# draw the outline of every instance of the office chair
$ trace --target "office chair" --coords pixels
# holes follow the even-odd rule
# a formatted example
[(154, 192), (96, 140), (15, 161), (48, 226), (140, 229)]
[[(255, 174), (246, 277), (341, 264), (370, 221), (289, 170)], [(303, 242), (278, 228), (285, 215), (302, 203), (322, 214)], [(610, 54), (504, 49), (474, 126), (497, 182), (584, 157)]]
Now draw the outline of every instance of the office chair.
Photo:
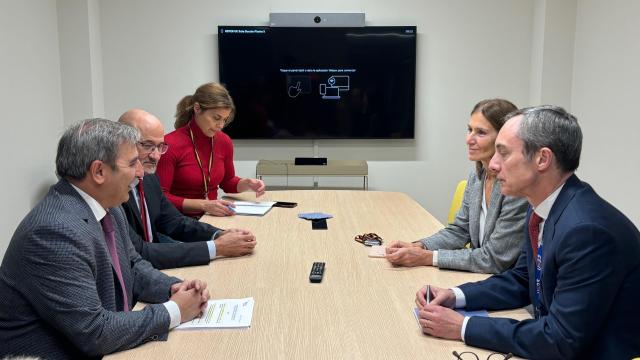
[(457, 184), (451, 204), (447, 219), (448, 223), (452, 223), (454, 221), (456, 214), (459, 209), (461, 205), (465, 189), (467, 184), (467, 180), (462, 180)]

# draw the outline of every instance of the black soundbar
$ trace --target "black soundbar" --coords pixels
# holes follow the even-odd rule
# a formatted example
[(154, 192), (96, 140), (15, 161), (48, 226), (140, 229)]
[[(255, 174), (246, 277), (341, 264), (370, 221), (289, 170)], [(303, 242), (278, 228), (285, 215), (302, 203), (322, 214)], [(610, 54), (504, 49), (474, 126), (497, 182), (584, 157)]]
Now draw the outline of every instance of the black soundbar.
[(323, 157), (316, 158), (302, 157), (296, 157), (295, 160), (294, 164), (297, 165), (327, 165), (327, 158)]

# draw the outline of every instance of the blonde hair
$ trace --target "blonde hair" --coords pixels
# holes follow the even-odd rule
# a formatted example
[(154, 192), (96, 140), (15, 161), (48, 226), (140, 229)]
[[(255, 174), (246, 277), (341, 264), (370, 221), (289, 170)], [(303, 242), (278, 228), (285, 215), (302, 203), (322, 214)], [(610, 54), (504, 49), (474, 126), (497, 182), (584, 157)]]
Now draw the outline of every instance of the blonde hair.
[(236, 111), (234, 103), (227, 89), (222, 84), (210, 82), (202, 85), (197, 88), (194, 94), (183, 97), (177, 105), (176, 110), (174, 128), (177, 129), (186, 125), (194, 117), (194, 106), (197, 102), (203, 111), (208, 109), (225, 108), (232, 110), (224, 126), (229, 124), (233, 119)]

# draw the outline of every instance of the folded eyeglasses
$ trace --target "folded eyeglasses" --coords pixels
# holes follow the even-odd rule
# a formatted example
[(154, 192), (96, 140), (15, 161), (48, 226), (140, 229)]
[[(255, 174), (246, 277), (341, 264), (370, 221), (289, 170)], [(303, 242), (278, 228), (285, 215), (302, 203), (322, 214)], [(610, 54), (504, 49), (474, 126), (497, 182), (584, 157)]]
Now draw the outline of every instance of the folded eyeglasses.
[(383, 239), (378, 235), (374, 233), (366, 233), (364, 234), (355, 236), (354, 240), (366, 246), (381, 245), (383, 241)]

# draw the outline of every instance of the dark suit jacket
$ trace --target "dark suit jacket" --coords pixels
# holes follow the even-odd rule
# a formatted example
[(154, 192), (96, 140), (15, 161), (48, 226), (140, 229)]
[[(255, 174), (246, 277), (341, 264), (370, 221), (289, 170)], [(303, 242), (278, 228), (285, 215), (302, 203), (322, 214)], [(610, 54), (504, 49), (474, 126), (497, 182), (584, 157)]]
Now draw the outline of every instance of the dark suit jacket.
[[(542, 300), (542, 318), (522, 321), (497, 318), (472, 317), (468, 322), (464, 341), (470, 345), (494, 349), (503, 352), (510, 352), (522, 357), (536, 359), (572, 358), (589, 359), (628, 359), (640, 355), (640, 326), (638, 326), (637, 305), (640, 298), (640, 232), (623, 214), (597, 195), (591, 187), (573, 175), (568, 179), (553, 205), (543, 229)], [(492, 310), (516, 308), (530, 304), (535, 297), (535, 271), (529, 237), (527, 232), (522, 254), (513, 269), (480, 282), (459, 286), (465, 295), (468, 309), (487, 309)]]
[(160, 269), (208, 264), (210, 260), (206, 241), (211, 240), (214, 233), (219, 229), (183, 215), (170, 203), (162, 192), (157, 177), (152, 174), (146, 174), (143, 179), (144, 190), (154, 242), (158, 240), (158, 232), (185, 243), (149, 243), (144, 241), (144, 231), (138, 206), (132, 192), (130, 192), (129, 200), (123, 204), (127, 219), (133, 231), (131, 237), (137, 251), (156, 268)]
[(123, 299), (118, 280), (114, 272), (102, 229), (88, 205), (66, 180), (60, 180), (18, 226), (5, 254), (0, 271), (0, 358), (10, 354), (31, 355), (49, 359), (83, 358), (94, 357), (134, 347), (149, 340), (166, 339), (170, 320), (169, 314), (161, 302), (167, 301), (170, 293), (170, 285), (179, 281), (156, 270), (135, 251), (128, 237), (128, 226), (121, 207), (109, 209), (114, 218), (116, 245), (123, 277), (127, 289), (130, 309), (139, 300), (152, 304), (139, 311), (122, 313)]

